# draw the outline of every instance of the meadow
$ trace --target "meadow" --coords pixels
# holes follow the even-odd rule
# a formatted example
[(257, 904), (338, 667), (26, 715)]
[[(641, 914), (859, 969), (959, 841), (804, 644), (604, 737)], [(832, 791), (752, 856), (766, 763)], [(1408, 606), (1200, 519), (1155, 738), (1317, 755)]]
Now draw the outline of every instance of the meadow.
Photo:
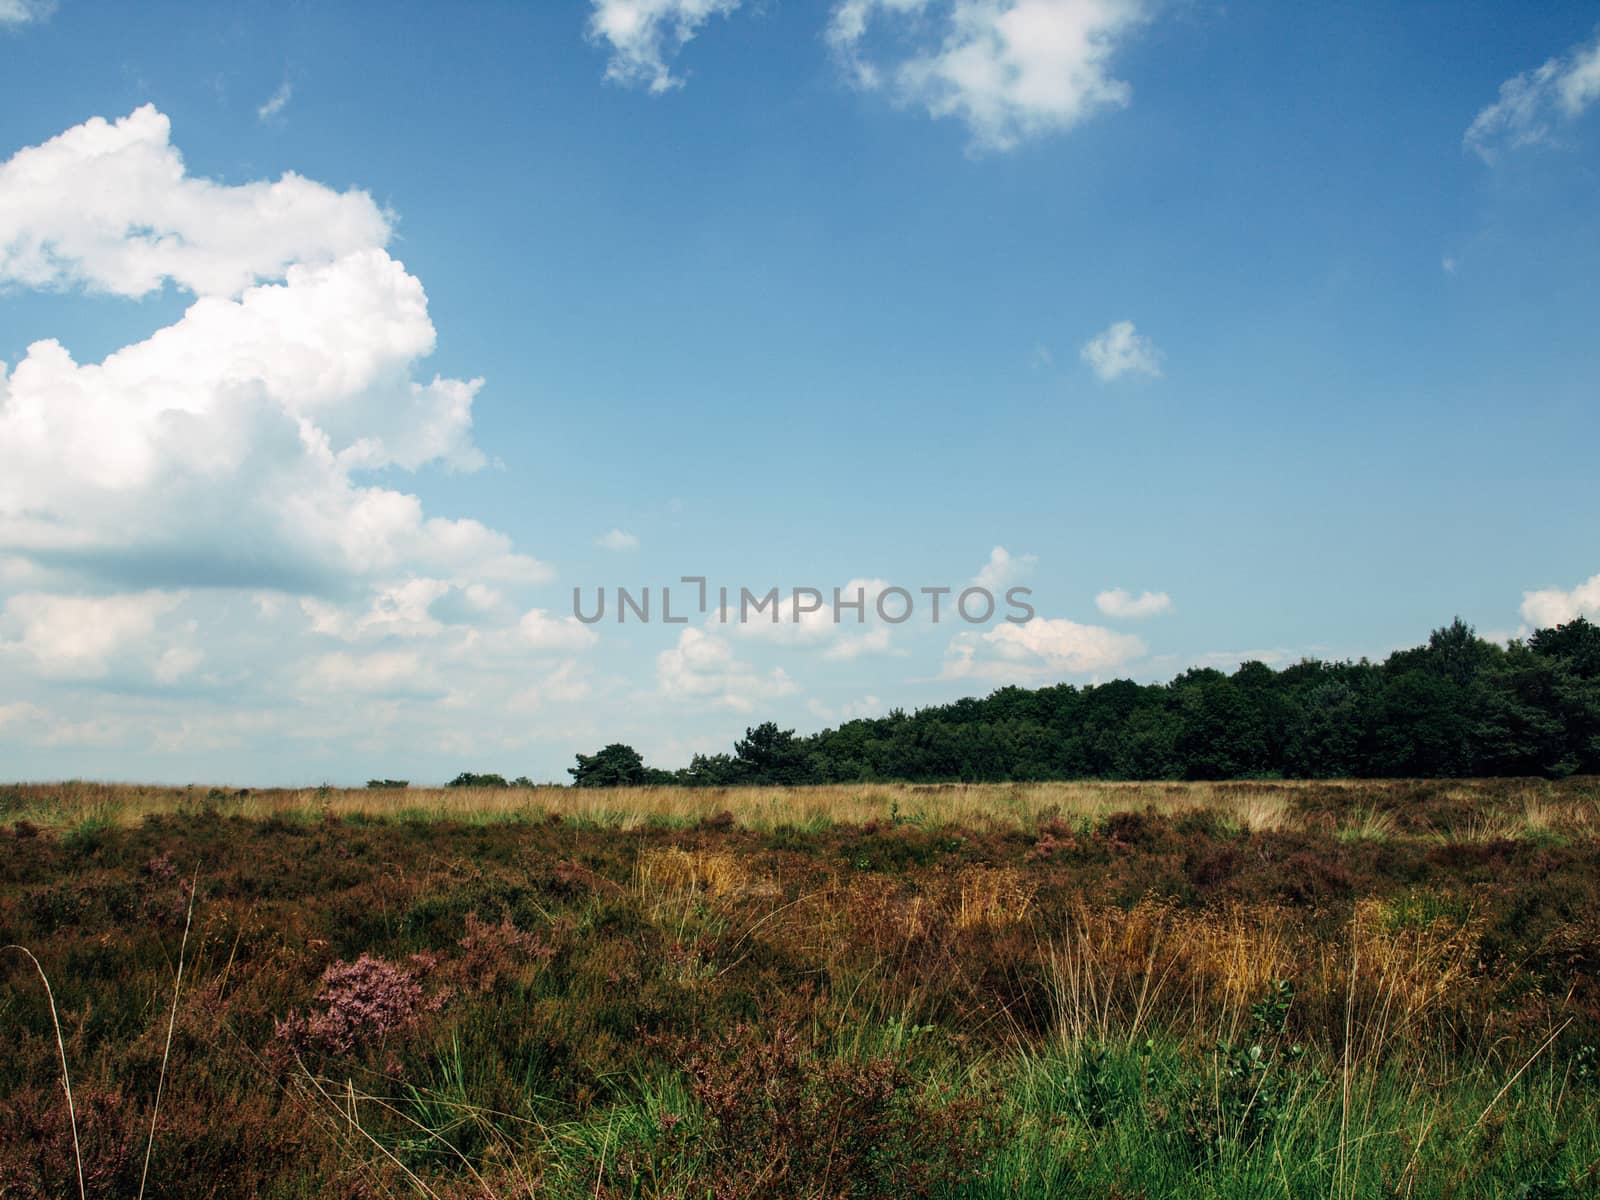
[(1600, 780), (1563, 780), (834, 786), (793, 788), (263, 790), (68, 784), (0, 786), (0, 1157), (4, 1197), (884, 1197), (1579, 1197), (1600, 1192)]

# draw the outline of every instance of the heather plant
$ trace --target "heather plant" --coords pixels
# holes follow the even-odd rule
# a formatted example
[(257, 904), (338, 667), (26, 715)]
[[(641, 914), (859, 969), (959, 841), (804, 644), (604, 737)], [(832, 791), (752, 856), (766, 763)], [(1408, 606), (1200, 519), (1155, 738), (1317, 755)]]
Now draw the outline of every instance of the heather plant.
[(887, 1056), (858, 1061), (820, 1056), (790, 1027), (763, 1028), (742, 1023), (708, 1043), (688, 1046), (683, 1053), (691, 1098), (701, 1110), (703, 1123), (693, 1144), (681, 1148), (695, 1157), (699, 1188), (714, 1197), (769, 1196), (775, 1198), (881, 1198), (937, 1195), (976, 1175), (992, 1130), (984, 1125), (979, 1097), (951, 1098), (919, 1085), (902, 1062)]
[(335, 1054), (348, 1054), (379, 1045), (389, 1034), (412, 1026), (427, 1013), (439, 1011), (449, 996), (444, 990), (426, 994), (421, 980), (435, 969), (438, 961), (429, 954), (413, 954), (404, 966), (365, 953), (353, 962), (336, 961), (324, 971), (314, 1003), (318, 1009), (308, 1016), (292, 1014), (276, 1024), (276, 1036), (297, 1049), (312, 1048)]
[(484, 923), (473, 910), (465, 917), (465, 931), (457, 944), (460, 952), (452, 964), (452, 972), (467, 987), (481, 993), (493, 991), (514, 982), (526, 987), (531, 974), (542, 968), (557, 953), (552, 943), (517, 928), (509, 914), (496, 924)]
[(131, 1195), (137, 1189), (142, 1135), (137, 1107), (120, 1090), (95, 1088), (79, 1088), (76, 1094), (77, 1139), (59, 1090), (34, 1088), (7, 1097), (3, 1109), (6, 1118), (0, 1138), (0, 1195), (27, 1200), (46, 1200), (79, 1195), (79, 1154), (85, 1196)]

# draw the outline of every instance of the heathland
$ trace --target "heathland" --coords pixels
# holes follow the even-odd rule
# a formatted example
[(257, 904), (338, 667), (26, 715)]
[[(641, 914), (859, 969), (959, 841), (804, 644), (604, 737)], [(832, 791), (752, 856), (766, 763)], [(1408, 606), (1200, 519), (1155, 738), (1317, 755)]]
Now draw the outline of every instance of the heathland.
[(778, 788), (234, 790), (65, 784), (0, 787), (0, 941), (15, 945), (0, 957), (0, 1196), (867, 1197), (1574, 1197), (1600, 1194), (1600, 781), (1559, 781), (914, 785)]

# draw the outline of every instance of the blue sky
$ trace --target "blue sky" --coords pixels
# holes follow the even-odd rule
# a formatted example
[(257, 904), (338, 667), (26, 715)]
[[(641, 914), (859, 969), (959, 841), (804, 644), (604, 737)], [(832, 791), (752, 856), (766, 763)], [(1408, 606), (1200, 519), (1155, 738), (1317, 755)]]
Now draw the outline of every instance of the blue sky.
[[(1592, 4), (1217, 5), (1106, 0), (604, 0), (566, 4), (170, 6), (0, 0), (0, 364), (0, 778), (81, 776), (272, 783), (445, 778), (463, 768), (558, 778), (574, 752), (625, 739), (669, 767), (767, 717), (804, 729), (1018, 683), (1166, 678), (1192, 664), (1385, 654), (1459, 614), (1500, 638), (1600, 608), (1592, 427), (1600, 391), (1600, 14)], [(1028, 586), (1037, 620), (769, 627), (572, 622), (572, 588), (671, 586), (684, 574), (751, 588)]]

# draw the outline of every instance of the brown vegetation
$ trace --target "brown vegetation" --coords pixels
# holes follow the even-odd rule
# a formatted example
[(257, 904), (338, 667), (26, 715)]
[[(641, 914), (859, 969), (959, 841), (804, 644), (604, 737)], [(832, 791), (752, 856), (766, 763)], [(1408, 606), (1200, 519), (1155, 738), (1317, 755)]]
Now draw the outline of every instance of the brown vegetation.
[[(1593, 1047), (1600, 1043), (1600, 852), (1593, 787), (1566, 783), (1081, 785), (674, 792), (212, 792), (71, 785), (1, 790), (0, 939), (34, 951), (56, 990), (88, 1194), (135, 1194), (153, 1125), (149, 1195), (372, 1195), (839, 1196), (1048, 1194), (1175, 1195), (1161, 1173), (1178, 1162), (1214, 1173), (1217, 1194), (1257, 1194), (1294, 1138), (1305, 1139), (1304, 1194), (1362, 1194), (1385, 1174), (1401, 1194), (1496, 1194), (1444, 1186), (1467, 1170), (1501, 1182), (1535, 1168), (1567, 1189), (1591, 1187), (1600, 1164)], [(0, 1067), (0, 1194), (76, 1195), (76, 1158), (49, 1005), (29, 962), (15, 953), (0, 961), (8, 1053)], [(1502, 1129), (1537, 1114), (1565, 1131), (1509, 1145)], [(1144, 1179), (1115, 1180), (1132, 1138), (1148, 1160)], [(185, 971), (165, 1052), (181, 946)]]

